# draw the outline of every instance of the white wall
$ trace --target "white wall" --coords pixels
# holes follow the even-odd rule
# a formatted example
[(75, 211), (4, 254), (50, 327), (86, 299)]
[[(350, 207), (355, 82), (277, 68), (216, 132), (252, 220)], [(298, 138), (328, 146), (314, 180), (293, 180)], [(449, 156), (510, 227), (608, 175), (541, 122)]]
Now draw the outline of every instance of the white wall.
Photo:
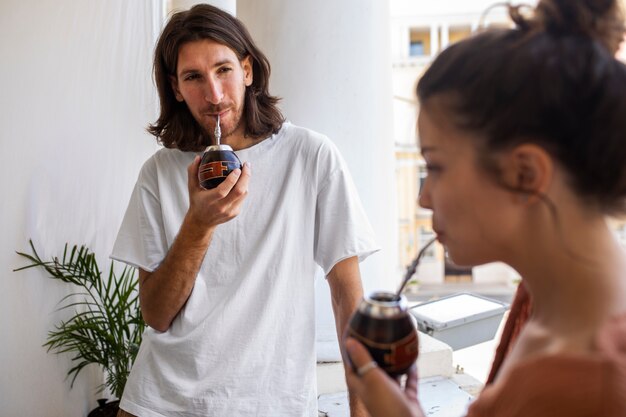
[(65, 375), (70, 366), (69, 355), (51, 355), (42, 347), (47, 333), (65, 315), (56, 311), (58, 301), (69, 292), (68, 286), (49, 280), (38, 271), (11, 272), (24, 263), (14, 252), (26, 250), (28, 239), (32, 238), (43, 256), (61, 255), (64, 242), (84, 243), (94, 249), (105, 264), (141, 163), (155, 150), (155, 141), (144, 132), (145, 125), (155, 117), (155, 98), (151, 75), (151, 55), (162, 17), (160, 2), (149, 0), (40, 0), (36, 2), (17, 0), (1, 0), (0, 5), (0, 37), (2, 98), (0, 102), (0, 229), (2, 236), (0, 243), (0, 325), (0, 416), (79, 417), (95, 407), (94, 388), (103, 381), (95, 368), (78, 378), (72, 391)]
[(177, 11), (187, 10), (196, 4), (207, 3), (219, 8), (230, 13), (233, 17), (236, 13), (236, 0), (171, 0), (167, 0), (167, 8), (172, 11), (170, 13)]

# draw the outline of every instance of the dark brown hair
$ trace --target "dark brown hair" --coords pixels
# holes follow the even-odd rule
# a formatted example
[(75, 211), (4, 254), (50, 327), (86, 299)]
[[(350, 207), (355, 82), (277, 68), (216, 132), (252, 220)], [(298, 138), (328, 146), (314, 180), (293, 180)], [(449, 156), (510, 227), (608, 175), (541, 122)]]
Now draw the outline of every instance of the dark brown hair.
[(270, 65), (264, 54), (258, 49), (244, 25), (237, 19), (221, 9), (205, 4), (194, 5), (190, 10), (173, 14), (161, 34), (156, 47), (154, 59), (154, 75), (161, 106), (160, 116), (156, 122), (148, 127), (148, 132), (152, 134), (167, 148), (175, 148), (185, 151), (198, 151), (211, 144), (212, 139), (195, 120), (184, 102), (177, 102), (170, 81), (170, 76), (176, 76), (178, 53), (182, 45), (189, 42), (205, 39), (209, 39), (227, 46), (232, 49), (240, 60), (250, 55), (253, 69), (253, 84), (246, 88), (244, 106), (245, 136), (260, 138), (277, 132), (285, 120), (277, 106), (279, 98), (269, 94)]
[(523, 18), (516, 7), (510, 10), (517, 28), (488, 30), (451, 46), (439, 55), (417, 84), (417, 95), (423, 106), (434, 96), (443, 98), (442, 103), (452, 116), (452, 122), (460, 128), (477, 133), (484, 139), (479, 144), (483, 166), (494, 173), (498, 170), (489, 165), (490, 154), (531, 141), (545, 148), (568, 172), (572, 187), (582, 197), (608, 214), (626, 213), (626, 67), (613, 56), (624, 34), (623, 17), (616, 0), (540, 0), (532, 17)]

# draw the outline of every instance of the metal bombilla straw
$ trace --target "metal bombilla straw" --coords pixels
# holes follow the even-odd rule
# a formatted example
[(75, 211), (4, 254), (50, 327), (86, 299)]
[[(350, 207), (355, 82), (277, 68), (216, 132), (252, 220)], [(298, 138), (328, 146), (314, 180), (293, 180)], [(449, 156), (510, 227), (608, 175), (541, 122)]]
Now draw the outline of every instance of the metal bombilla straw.
[(216, 145), (220, 146), (221, 136), (220, 117), (219, 113), (217, 116), (216, 126), (214, 131), (214, 135), (216, 140)]
[(396, 299), (400, 299), (400, 296), (406, 285), (410, 279), (415, 273), (422, 257), (427, 249), (437, 240), (435, 236), (425, 244), (421, 249), (416, 257), (408, 268), (405, 277), (396, 294)]

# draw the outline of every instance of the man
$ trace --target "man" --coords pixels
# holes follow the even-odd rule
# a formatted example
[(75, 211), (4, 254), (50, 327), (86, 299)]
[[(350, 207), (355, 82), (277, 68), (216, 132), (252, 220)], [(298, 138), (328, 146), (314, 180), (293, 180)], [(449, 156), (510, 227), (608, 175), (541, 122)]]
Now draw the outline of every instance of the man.
[[(227, 416), (316, 417), (314, 276), (317, 265), (322, 267), (329, 283), (338, 332), (342, 331), (362, 295), (358, 262), (378, 249), (343, 160), (332, 142), (320, 134), (286, 123), (268, 91), (270, 66), (240, 21), (213, 6), (198, 5), (187, 11), (174, 14), (164, 29), (156, 48), (154, 65), (161, 106), (160, 118), (148, 129), (165, 146), (143, 165), (111, 256), (139, 268), (139, 292), (143, 317), (149, 326), (121, 400), (122, 415), (152, 416)], [(216, 189), (204, 190), (198, 183), (199, 158), (206, 146), (212, 143), (218, 117), (223, 143), (231, 146), (245, 165), (234, 171)], [(357, 404), (353, 402), (353, 415), (364, 415)]]

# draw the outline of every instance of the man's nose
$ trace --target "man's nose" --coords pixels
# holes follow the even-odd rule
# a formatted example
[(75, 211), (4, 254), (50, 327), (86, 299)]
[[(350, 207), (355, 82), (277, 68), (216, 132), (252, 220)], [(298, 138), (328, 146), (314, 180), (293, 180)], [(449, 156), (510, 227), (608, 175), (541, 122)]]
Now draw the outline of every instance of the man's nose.
[(221, 84), (217, 80), (213, 80), (209, 79), (206, 84), (205, 89), (205, 100), (210, 103), (215, 105), (219, 104), (222, 100), (224, 96)]

